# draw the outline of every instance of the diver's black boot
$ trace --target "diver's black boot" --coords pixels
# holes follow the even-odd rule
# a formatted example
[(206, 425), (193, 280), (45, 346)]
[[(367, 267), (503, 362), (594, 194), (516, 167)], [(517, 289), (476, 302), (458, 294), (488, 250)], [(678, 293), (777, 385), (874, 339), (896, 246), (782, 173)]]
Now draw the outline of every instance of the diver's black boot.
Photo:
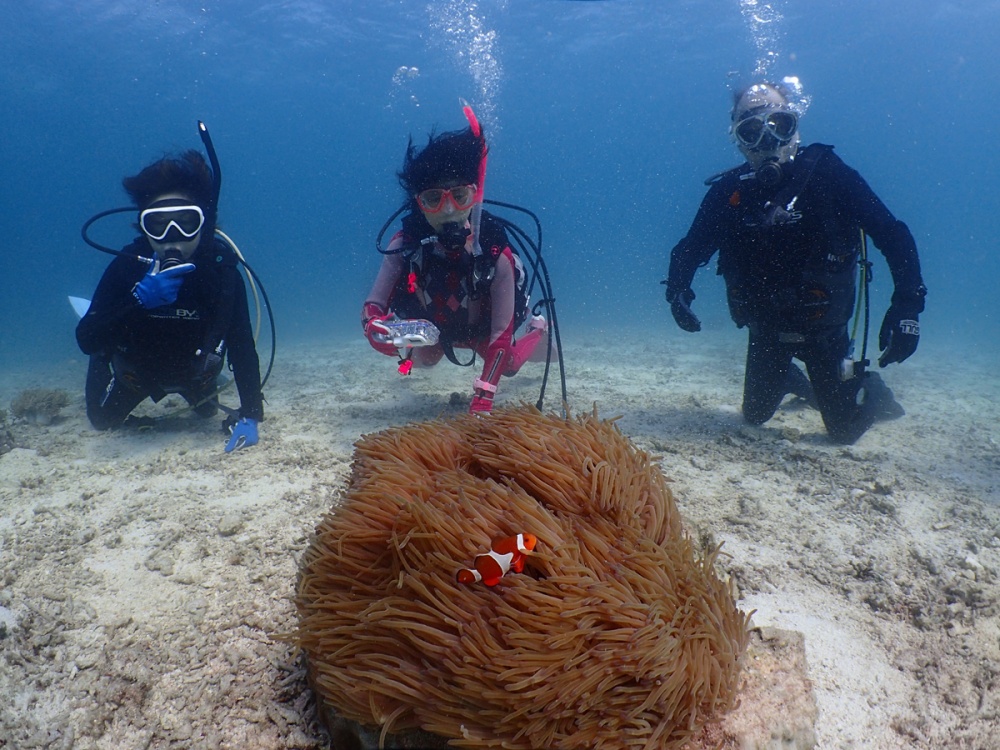
[(861, 388), (864, 392), (862, 403), (870, 410), (875, 420), (893, 420), (905, 415), (905, 410), (896, 400), (892, 391), (885, 383), (878, 373), (866, 372)]
[(202, 418), (210, 418), (216, 415), (219, 409), (216, 395), (213, 390), (208, 393), (204, 393), (197, 395), (182, 394), (191, 406), (196, 415)]
[(202, 418), (210, 418), (215, 416), (218, 411), (218, 406), (215, 398), (200, 404), (193, 408), (197, 415)]

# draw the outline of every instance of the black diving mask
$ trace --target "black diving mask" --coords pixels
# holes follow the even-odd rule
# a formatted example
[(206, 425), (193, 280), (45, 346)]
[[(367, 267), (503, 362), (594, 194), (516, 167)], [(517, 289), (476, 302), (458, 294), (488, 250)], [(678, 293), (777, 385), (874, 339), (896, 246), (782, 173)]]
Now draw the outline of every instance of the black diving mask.
[(733, 127), (733, 133), (738, 142), (747, 149), (759, 149), (766, 136), (770, 136), (781, 144), (789, 142), (794, 136), (797, 130), (798, 117), (792, 112), (784, 110), (771, 110), (748, 116), (736, 123)]

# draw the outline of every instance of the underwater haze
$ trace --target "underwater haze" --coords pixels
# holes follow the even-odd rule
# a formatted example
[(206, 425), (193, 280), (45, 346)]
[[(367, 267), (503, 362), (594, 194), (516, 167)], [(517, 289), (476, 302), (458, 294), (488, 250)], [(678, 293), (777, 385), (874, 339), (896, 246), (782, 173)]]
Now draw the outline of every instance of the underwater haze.
[[(920, 355), (996, 349), (1000, 331), (1000, 210), (998, 78), (995, 47), (1000, 35), (1000, 3), (995, 0), (692, 1), (634, 0), (329, 0), (202, 0), (4, 0), (0, 31), (0, 81), (5, 126), (0, 144), (0, 251), (3, 257), (0, 359), (7, 370), (83, 359), (74, 340), (75, 317), (66, 295), (89, 297), (111, 257), (88, 247), (79, 236), (82, 223), (98, 211), (128, 204), (120, 180), (168, 152), (201, 147), (195, 122), (208, 124), (222, 165), (221, 223), (262, 279), (273, 307), (280, 344), (307, 339), (329, 347), (360, 333), (359, 310), (379, 264), (374, 235), (403, 199), (395, 177), (410, 135), (420, 144), (429, 131), (464, 127), (459, 99), (469, 100), (484, 121), (492, 147), (485, 196), (531, 208), (544, 225), (544, 248), (564, 329), (601, 335), (620, 326), (649, 330), (651, 346), (680, 336), (662, 296), (670, 248), (685, 234), (705, 190), (703, 179), (742, 161), (726, 132), (733, 90), (758, 78), (799, 77), (812, 103), (801, 124), (804, 142), (830, 143), (912, 230), (921, 254), (928, 294)], [(697, 310), (709, 331), (731, 330), (720, 281), (706, 269), (696, 278)], [(133, 236), (128, 214), (95, 223), (95, 239), (118, 248)], [(876, 256), (873, 321), (876, 331), (892, 284), (884, 262)]]

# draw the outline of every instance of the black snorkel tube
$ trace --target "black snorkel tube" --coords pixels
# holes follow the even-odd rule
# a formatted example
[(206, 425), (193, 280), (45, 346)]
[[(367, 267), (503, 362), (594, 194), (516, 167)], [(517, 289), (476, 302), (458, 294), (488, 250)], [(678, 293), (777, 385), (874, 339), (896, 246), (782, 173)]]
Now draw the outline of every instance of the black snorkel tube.
[(213, 237), (218, 237), (232, 249), (238, 261), (252, 278), (260, 290), (268, 314), (271, 337), (271, 350), (267, 368), (261, 380), (261, 389), (265, 386), (273, 367), (276, 348), (276, 335), (272, 308), (263, 285), (259, 277), (246, 261), (241, 252), (227, 235), (218, 230), (217, 225), (218, 209), (222, 180), (220, 163), (214, 145), (207, 127), (200, 119), (197, 123), (199, 134), (208, 156), (213, 175), (211, 204), (208, 208), (210, 213), (206, 223), (211, 222), (211, 233)]
[(214, 234), (217, 225), (218, 207), (221, 188), (221, 169), (215, 148), (205, 122), (198, 120), (197, 125), (201, 139), (208, 155), (213, 175), (211, 204), (209, 208), (211, 216), (211, 234)]

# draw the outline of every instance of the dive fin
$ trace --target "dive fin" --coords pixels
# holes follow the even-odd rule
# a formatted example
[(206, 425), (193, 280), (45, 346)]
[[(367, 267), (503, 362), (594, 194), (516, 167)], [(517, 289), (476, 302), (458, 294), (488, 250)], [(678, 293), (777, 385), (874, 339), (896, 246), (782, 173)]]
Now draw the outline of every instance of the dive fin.
[(89, 309), (90, 301), (86, 299), (72, 296), (68, 296), (68, 300), (79, 318), (81, 318), (85, 316)]

